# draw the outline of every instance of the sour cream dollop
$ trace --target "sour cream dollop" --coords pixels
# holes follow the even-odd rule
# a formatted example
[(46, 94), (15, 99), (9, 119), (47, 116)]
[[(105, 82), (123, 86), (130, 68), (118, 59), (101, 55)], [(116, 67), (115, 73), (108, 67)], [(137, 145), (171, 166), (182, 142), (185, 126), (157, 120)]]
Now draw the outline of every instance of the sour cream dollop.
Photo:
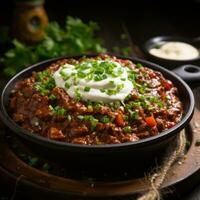
[(102, 101), (107, 103), (118, 100), (123, 101), (131, 92), (133, 88), (133, 84), (128, 78), (128, 72), (131, 70), (126, 67), (122, 66), (118, 63), (113, 61), (107, 60), (92, 60), (73, 65), (69, 64), (65, 64), (58, 69), (53, 75), (55, 82), (57, 87), (63, 88), (68, 94), (72, 98), (81, 100)]
[(167, 42), (163, 44), (162, 44), (160, 48), (154, 48), (150, 49), (149, 53), (155, 56), (166, 59), (177, 60), (188, 60), (196, 58), (199, 56), (199, 52), (196, 48), (189, 44), (182, 42)]

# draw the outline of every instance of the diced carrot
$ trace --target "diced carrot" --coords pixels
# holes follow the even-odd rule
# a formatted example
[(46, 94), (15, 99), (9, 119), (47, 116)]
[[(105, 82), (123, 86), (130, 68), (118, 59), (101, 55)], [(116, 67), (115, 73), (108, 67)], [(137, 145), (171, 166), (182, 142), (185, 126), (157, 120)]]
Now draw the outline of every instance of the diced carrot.
[(117, 112), (115, 115), (115, 120), (117, 124), (118, 125), (122, 127), (126, 126), (125, 125), (125, 122), (123, 118), (123, 115), (121, 113)]
[(65, 137), (62, 132), (62, 131), (56, 128), (52, 127), (51, 127), (49, 131), (49, 137), (54, 140), (61, 140), (65, 138)]
[(153, 115), (149, 117), (146, 117), (145, 119), (146, 123), (150, 126), (153, 127), (157, 125), (157, 123)]

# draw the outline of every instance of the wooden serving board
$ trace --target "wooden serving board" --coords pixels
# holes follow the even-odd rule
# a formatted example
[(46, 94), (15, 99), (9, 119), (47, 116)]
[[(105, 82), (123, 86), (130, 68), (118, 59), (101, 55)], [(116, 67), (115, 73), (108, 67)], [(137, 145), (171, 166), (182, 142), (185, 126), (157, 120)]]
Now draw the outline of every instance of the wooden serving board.
[[(127, 177), (123, 180), (109, 181), (96, 181), (88, 179), (77, 180), (67, 175), (63, 177), (54, 174), (50, 172), (48, 173), (33, 167), (32, 167), (22, 160), (12, 147), (12, 141), (17, 141), (18, 144), (21, 144), (19, 140), (13, 136), (8, 136), (10, 135), (4, 131), (0, 131), (0, 174), (1, 178), (9, 182), (12, 187), (13, 195), (18, 195), (35, 199), (35, 198), (48, 199), (93, 199), (135, 199), (135, 197), (147, 190), (149, 186), (148, 182), (145, 176), (149, 172), (144, 172), (144, 177), (132, 178)], [(173, 165), (163, 185), (163, 194), (169, 198), (173, 197), (176, 199), (183, 193), (190, 189), (200, 180), (200, 146), (198, 146), (196, 142), (200, 137), (200, 109), (199, 100), (200, 88), (194, 90), (196, 101), (196, 106), (193, 118), (189, 127), (185, 130), (190, 144), (189, 148), (184, 158)], [(20, 147), (23, 153), (29, 153), (27, 148), (22, 145)]]

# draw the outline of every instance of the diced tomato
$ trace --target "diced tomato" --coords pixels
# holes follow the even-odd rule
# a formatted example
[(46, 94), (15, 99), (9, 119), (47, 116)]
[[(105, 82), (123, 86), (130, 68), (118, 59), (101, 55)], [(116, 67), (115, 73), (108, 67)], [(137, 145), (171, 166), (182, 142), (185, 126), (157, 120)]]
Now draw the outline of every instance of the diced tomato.
[(145, 119), (146, 123), (151, 127), (153, 127), (157, 125), (157, 123), (153, 115), (149, 117), (146, 117)]
[(163, 84), (163, 85), (166, 90), (170, 90), (173, 86), (172, 82), (168, 80), (166, 80)]
[(117, 112), (115, 115), (115, 120), (118, 126), (124, 127), (125, 126), (125, 122), (123, 118), (123, 115), (121, 113)]
[(156, 76), (157, 75), (153, 72), (152, 72), (150, 73), (149, 74), (150, 78), (155, 78)]

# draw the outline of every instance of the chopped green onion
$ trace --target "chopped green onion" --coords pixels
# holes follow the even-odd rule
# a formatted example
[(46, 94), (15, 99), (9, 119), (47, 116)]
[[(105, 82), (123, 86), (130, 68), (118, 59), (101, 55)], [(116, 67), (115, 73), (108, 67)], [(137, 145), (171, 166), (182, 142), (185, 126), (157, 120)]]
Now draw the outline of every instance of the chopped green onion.
[(83, 120), (84, 118), (84, 116), (83, 115), (79, 115), (76, 117), (80, 120)]
[(65, 82), (65, 88), (68, 89), (70, 88), (70, 84), (67, 82)]
[(103, 94), (106, 90), (102, 88), (100, 90)]
[(65, 115), (67, 112), (68, 111), (64, 108), (62, 108), (59, 106), (54, 107), (51, 105), (49, 105), (49, 109), (56, 115), (61, 116), (65, 116)]
[(39, 72), (37, 73), (36, 78), (35, 89), (43, 96), (44, 96), (49, 94), (51, 89), (52, 89), (56, 86), (55, 83), (54, 79), (48, 70), (43, 70), (45, 71)]
[(81, 115), (79, 115), (76, 117), (82, 121), (89, 121), (91, 124), (91, 130), (94, 131), (98, 122), (98, 118), (97, 120), (94, 116), (90, 115), (83, 115), (85, 116)]
[(89, 92), (91, 88), (87, 86), (84, 88), (84, 91)]
[(109, 117), (105, 115), (106, 116), (101, 117), (100, 121), (104, 123), (109, 123), (110, 121)]
[(127, 126), (123, 128), (123, 131), (126, 133), (130, 133), (132, 130), (133, 129), (129, 126)]
[(143, 67), (141, 63), (137, 63), (136, 66), (138, 68), (139, 68)]
[(87, 107), (89, 111), (93, 111), (93, 106), (92, 105), (88, 105)]
[(130, 115), (130, 119), (133, 120), (139, 119), (137, 118), (139, 117), (138, 113), (129, 109), (128, 111)]
[(53, 94), (52, 93), (49, 97), (50, 100), (55, 100), (56, 98), (57, 97)]
[(81, 89), (77, 88), (75, 90), (75, 96), (77, 101), (80, 101), (81, 99), (81, 95), (80, 90)]
[(111, 96), (111, 95), (115, 95), (117, 92), (117, 90), (109, 89), (105, 91), (107, 92), (106, 93)]

